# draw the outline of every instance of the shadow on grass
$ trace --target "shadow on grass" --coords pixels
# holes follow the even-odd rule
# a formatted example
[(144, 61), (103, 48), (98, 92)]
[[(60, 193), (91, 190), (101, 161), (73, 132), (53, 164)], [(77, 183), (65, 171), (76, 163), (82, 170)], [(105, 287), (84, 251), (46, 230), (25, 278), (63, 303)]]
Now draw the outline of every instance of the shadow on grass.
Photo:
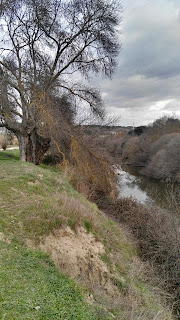
[[(0, 161), (19, 161), (20, 159), (19, 150), (8, 150), (4, 151), (0, 151)], [(53, 172), (58, 172), (59, 170), (54, 166), (56, 165), (50, 164), (46, 165), (48, 164), (41, 163), (40, 166), (41, 168), (49, 170)]]
[(7, 151), (0, 151), (0, 161), (6, 161), (10, 160), (19, 161), (19, 150), (9, 150)]

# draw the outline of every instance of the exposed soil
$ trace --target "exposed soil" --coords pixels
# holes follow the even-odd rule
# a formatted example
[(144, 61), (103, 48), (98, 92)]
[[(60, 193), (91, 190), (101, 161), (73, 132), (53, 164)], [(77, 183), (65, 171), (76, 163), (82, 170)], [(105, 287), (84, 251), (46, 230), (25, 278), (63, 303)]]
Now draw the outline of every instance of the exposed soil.
[(93, 290), (97, 291), (102, 291), (110, 297), (115, 297), (119, 296), (119, 292), (117, 288), (113, 283), (111, 279), (112, 275), (108, 269), (105, 263), (101, 260), (100, 255), (105, 254), (103, 243), (96, 241), (93, 235), (89, 233), (87, 233), (85, 229), (81, 227), (74, 231), (68, 227), (65, 227), (59, 230), (58, 230), (46, 237), (40, 245), (40, 249), (44, 251), (49, 253), (52, 259), (55, 263), (58, 269), (62, 271), (67, 275), (90, 286)]

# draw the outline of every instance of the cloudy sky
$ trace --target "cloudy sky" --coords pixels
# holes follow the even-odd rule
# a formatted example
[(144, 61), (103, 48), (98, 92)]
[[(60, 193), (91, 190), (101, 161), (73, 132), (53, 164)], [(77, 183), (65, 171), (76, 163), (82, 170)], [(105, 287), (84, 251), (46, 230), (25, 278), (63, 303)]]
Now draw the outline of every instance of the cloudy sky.
[(121, 34), (122, 48), (119, 58), (119, 65), (112, 80), (106, 79), (100, 80), (100, 89), (106, 101), (107, 112), (120, 116), (120, 125), (133, 125), (137, 126), (149, 123), (161, 116), (175, 114), (180, 117), (180, 0), (123, 0), (123, 17), (121, 25), (122, 35)]

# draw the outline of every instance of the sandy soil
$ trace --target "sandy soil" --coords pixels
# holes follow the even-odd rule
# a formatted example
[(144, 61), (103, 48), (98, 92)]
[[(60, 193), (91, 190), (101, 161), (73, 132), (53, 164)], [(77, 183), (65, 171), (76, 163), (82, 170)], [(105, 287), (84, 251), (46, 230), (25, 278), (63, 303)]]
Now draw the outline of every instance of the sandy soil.
[(93, 289), (105, 292), (109, 296), (114, 297), (120, 294), (117, 288), (112, 282), (112, 275), (108, 269), (105, 263), (101, 260), (100, 255), (105, 253), (104, 247), (102, 243), (95, 240), (94, 236), (91, 234), (86, 232), (86, 231), (83, 227), (78, 228), (76, 232), (68, 227), (64, 227), (45, 238), (44, 240), (40, 245), (40, 249), (44, 251), (49, 253), (52, 259), (55, 263), (57, 267), (67, 275), (79, 281), (82, 281)]

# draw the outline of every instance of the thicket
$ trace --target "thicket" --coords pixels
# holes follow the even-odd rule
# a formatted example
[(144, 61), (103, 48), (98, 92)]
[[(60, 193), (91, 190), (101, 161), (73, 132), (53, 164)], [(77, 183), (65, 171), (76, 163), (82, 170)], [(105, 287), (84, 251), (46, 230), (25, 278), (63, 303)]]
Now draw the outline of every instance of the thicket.
[(150, 264), (154, 271), (154, 277), (156, 285), (165, 290), (169, 293), (168, 299), (171, 304), (178, 319), (180, 315), (180, 231), (180, 204), (173, 188), (169, 186), (167, 194), (167, 203), (169, 206), (169, 210), (163, 210), (155, 206), (148, 206), (142, 205), (131, 199), (123, 198), (113, 201), (111, 200), (106, 203), (99, 203), (102, 210), (112, 218), (121, 223), (125, 224), (133, 234), (137, 240), (137, 248), (142, 259)]
[(180, 133), (176, 133), (172, 134), (167, 134), (163, 136), (157, 140), (152, 144), (150, 152), (151, 152), (150, 159), (149, 163), (147, 165), (141, 172), (145, 175), (158, 179), (163, 180), (173, 180), (179, 182), (180, 182)]
[[(115, 197), (116, 193), (116, 176), (112, 166), (112, 162), (104, 148), (98, 144), (97, 140), (93, 139), (92, 135), (87, 135), (82, 127), (72, 125), (72, 126), (66, 123), (62, 130), (62, 126), (56, 134), (56, 138), (44, 160), (44, 163), (52, 163), (59, 167), (64, 169), (65, 174), (69, 181), (75, 188), (77, 190), (84, 195), (87, 199), (95, 201), (100, 198), (109, 197)], [(60, 143), (60, 145), (55, 144), (57, 139)]]
[(139, 253), (143, 260), (152, 266), (156, 275), (155, 280), (158, 285), (168, 293), (168, 297), (178, 320), (180, 316), (180, 210), (179, 191), (174, 189), (170, 181), (175, 181), (180, 182), (180, 120), (176, 118), (163, 117), (147, 127), (140, 133), (132, 132), (124, 137), (119, 136), (105, 138), (103, 144), (106, 149), (109, 153), (113, 157), (114, 161), (136, 166), (143, 166), (141, 172), (150, 177), (157, 179), (169, 181), (167, 185), (166, 200), (167, 204), (166, 209), (161, 209), (155, 205), (147, 206), (140, 204), (131, 199), (107, 199), (98, 203), (99, 207), (111, 217), (117, 221), (126, 225), (135, 237)]
[(6, 135), (2, 135), (0, 138), (0, 144), (3, 150), (6, 150), (8, 145), (8, 139)]
[(6, 150), (9, 144), (10, 145), (14, 145), (18, 144), (17, 139), (11, 132), (6, 131), (5, 133), (1, 134), (0, 135), (0, 147), (4, 150)]
[(125, 132), (118, 132), (118, 130), (115, 134), (111, 134), (104, 138), (98, 140), (98, 143), (102, 145), (103, 147), (107, 152), (113, 159), (113, 161), (118, 159), (122, 154), (122, 147), (125, 136), (126, 135)]
[(126, 136), (123, 142), (121, 142), (121, 151), (122, 155), (121, 157), (122, 163), (124, 163), (135, 166), (140, 166), (144, 167), (141, 173), (147, 176), (157, 179), (168, 181), (175, 181), (180, 182), (180, 168), (179, 164), (180, 156), (180, 120), (176, 118), (172, 117), (164, 117), (157, 120), (152, 124), (145, 129), (142, 134), (136, 136), (135, 131), (133, 135)]
[(130, 165), (137, 166), (144, 166), (147, 162), (149, 158), (149, 142), (147, 138), (142, 136), (140, 137), (134, 136), (127, 140), (124, 144), (124, 146), (122, 150), (122, 161)]

